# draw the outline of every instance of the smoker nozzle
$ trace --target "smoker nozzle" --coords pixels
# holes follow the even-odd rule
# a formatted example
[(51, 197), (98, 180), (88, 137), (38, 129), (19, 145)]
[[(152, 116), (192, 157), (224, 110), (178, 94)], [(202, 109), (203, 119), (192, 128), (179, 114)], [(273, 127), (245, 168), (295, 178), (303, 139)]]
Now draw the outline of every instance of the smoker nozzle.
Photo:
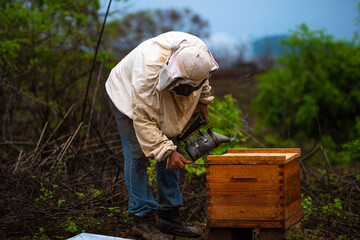
[(211, 132), (214, 136), (215, 141), (216, 139), (217, 145), (221, 145), (219, 144), (229, 142), (231, 141), (231, 138), (228, 137), (218, 133), (211, 131)]
[(230, 138), (221, 134), (211, 131), (211, 129), (207, 129), (209, 130), (205, 133), (201, 133), (199, 129), (197, 136), (198, 134), (198, 138), (196, 140), (192, 137), (189, 137), (187, 141), (185, 142), (186, 146), (186, 150), (189, 155), (193, 161), (195, 161), (208, 153), (220, 145), (221, 143), (230, 142), (231, 140)]

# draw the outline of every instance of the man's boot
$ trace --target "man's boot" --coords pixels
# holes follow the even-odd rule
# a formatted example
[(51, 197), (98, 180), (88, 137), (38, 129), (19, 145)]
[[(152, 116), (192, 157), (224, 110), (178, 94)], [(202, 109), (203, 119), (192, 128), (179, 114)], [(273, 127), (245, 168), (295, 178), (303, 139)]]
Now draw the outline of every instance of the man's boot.
[(185, 221), (183, 221), (179, 214), (179, 212), (177, 208), (176, 210), (172, 210), (168, 211), (161, 210), (158, 212), (159, 228), (162, 232), (186, 237), (199, 237), (201, 233), (200, 232), (197, 228), (189, 226), (186, 225)]
[(134, 215), (133, 218), (134, 225), (133, 228), (133, 234), (141, 239), (148, 240), (174, 240), (176, 236), (169, 235), (165, 233), (162, 233), (157, 227), (157, 219), (156, 214), (152, 211), (145, 215), (145, 216), (141, 217)]

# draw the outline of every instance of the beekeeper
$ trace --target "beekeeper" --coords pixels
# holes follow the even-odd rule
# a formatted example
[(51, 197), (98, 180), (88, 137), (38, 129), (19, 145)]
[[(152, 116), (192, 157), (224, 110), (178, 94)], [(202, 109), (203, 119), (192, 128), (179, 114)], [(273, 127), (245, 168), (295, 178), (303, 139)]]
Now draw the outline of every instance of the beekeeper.
[[(143, 42), (118, 63), (112, 70), (105, 84), (111, 108), (115, 117), (120, 132), (125, 162), (125, 180), (129, 195), (129, 212), (134, 215), (134, 233), (145, 239), (167, 239), (173, 237), (167, 234), (194, 237), (201, 233), (195, 228), (188, 226), (180, 219), (178, 209), (183, 205), (179, 185), (179, 170), (191, 162), (186, 160), (181, 154), (180, 144), (176, 137), (180, 134), (187, 122), (195, 112), (200, 112), (209, 122), (207, 107), (213, 100), (210, 91), (209, 79), (212, 73), (218, 69), (218, 65), (202, 40), (195, 36), (187, 33), (172, 31), (160, 35)], [(154, 198), (148, 185), (147, 168), (150, 164), (148, 158), (154, 158), (156, 162), (156, 173), (158, 193), (158, 203)], [(154, 225), (158, 208), (158, 227)]]

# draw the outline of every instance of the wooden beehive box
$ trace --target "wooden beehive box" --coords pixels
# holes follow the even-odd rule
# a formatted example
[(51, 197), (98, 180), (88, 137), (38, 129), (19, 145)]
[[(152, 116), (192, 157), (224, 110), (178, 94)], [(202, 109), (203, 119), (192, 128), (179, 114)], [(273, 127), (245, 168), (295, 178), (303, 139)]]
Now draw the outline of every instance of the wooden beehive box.
[(300, 154), (300, 149), (294, 148), (292, 149), (229, 149), (227, 153), (222, 155), (211, 155), (207, 157), (207, 170), (206, 174), (207, 188), (207, 212), (208, 222), (210, 227), (238, 228), (279, 228), (286, 230), (302, 218), (301, 202), (299, 160)]

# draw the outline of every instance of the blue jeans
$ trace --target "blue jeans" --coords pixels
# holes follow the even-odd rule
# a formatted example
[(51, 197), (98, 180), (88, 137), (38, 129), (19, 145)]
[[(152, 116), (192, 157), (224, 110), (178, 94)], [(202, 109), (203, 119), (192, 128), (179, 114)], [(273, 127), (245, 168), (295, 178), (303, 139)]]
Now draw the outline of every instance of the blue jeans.
[[(116, 120), (120, 133), (125, 161), (125, 166), (124, 170), (125, 180), (129, 195), (129, 212), (139, 216), (145, 216), (149, 211), (157, 209), (166, 210), (172, 210), (183, 205), (182, 199), (179, 187), (179, 170), (174, 170), (166, 169), (165, 160), (156, 164), (156, 174), (158, 198), (158, 203), (154, 198), (148, 183), (147, 168), (150, 164), (149, 160), (142, 151), (136, 136), (132, 120), (118, 110), (110, 99), (109, 100), (111, 109)], [(179, 140), (176, 138), (168, 138), (171, 140), (177, 145), (177, 150), (180, 154), (181, 148)]]

